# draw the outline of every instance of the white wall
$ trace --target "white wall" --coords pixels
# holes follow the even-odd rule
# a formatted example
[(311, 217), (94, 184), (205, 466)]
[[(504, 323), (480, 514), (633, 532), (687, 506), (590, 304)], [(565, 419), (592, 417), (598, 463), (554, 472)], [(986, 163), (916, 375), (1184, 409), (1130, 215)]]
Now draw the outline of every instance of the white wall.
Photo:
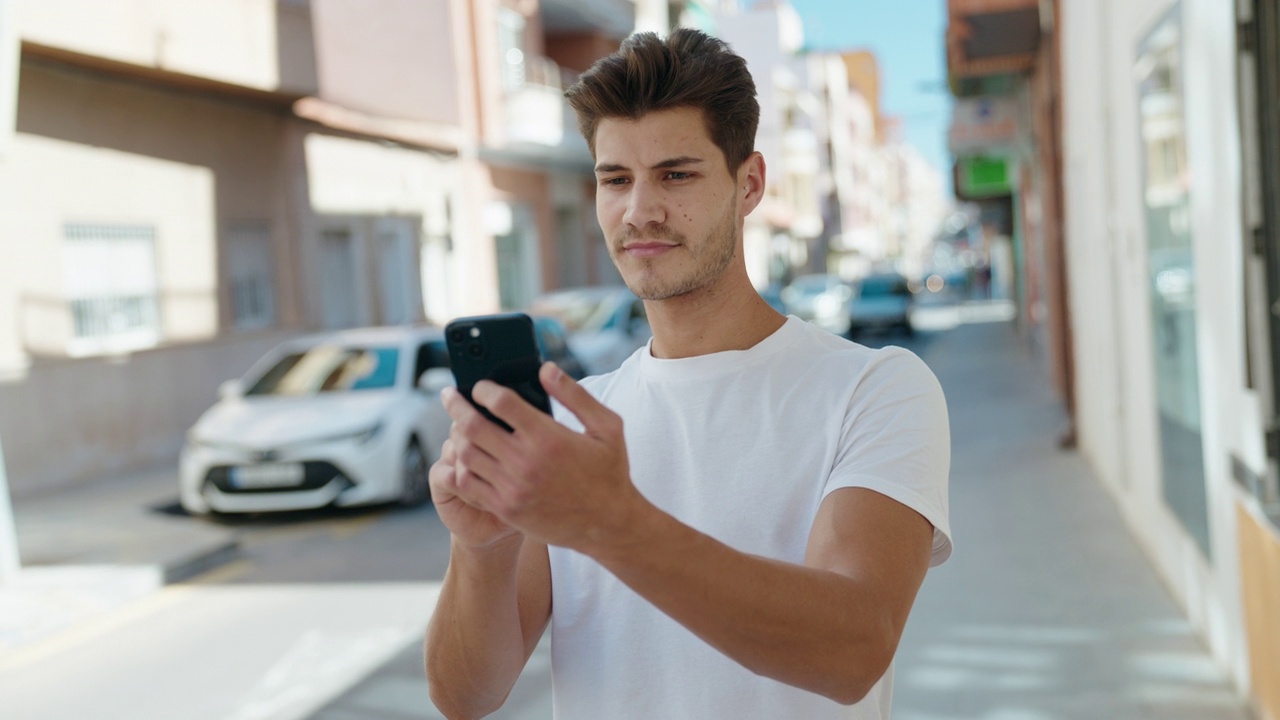
[(1236, 491), (1230, 476), (1230, 453), (1236, 453), (1261, 470), (1260, 419), (1255, 395), (1244, 389), (1244, 323), (1241, 299), (1240, 152), (1236, 113), (1235, 24), (1233, 4), (1214, 0), (1182, 0), (1187, 151), (1192, 172), (1191, 223), (1196, 267), (1199, 373), (1213, 558), (1208, 563), (1163, 500), (1156, 415), (1138, 99), (1132, 69), (1139, 43), (1173, 5), (1169, 0), (1078, 0), (1062, 4), (1065, 217), (1081, 449), (1117, 498), (1133, 530), (1215, 654), (1244, 687), (1247, 675), (1234, 510)]
[(17, 0), (22, 39), (64, 50), (261, 89), (310, 94), (316, 90), (315, 68), (310, 46), (310, 15), (300, 3), (271, 0), (220, 0), (216, 2), (173, 2), (165, 0)]

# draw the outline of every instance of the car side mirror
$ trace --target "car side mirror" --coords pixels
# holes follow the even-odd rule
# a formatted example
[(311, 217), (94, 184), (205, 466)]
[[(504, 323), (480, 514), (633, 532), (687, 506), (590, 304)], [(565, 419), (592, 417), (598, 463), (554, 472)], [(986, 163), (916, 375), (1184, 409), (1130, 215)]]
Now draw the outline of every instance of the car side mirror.
[(244, 387), (242, 381), (237, 379), (224, 381), (218, 388), (218, 395), (221, 399), (228, 400), (242, 397), (244, 394)]
[(452, 373), (449, 368), (439, 367), (427, 369), (420, 377), (417, 384), (418, 389), (430, 394), (438, 394), (446, 387), (454, 385), (454, 379)]

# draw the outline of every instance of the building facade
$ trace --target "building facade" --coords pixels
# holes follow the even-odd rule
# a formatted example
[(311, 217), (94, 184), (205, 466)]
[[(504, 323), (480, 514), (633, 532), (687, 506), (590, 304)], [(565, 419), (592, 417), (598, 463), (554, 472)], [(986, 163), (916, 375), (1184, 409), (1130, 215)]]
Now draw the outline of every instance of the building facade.
[(217, 3), (13, 0), (8, 27), (16, 57), (16, 103), (2, 132), (0, 263), (0, 427), (12, 491), (19, 494), (170, 461), (221, 381), (236, 376), (273, 344), (296, 333), (356, 326), (446, 321), (454, 316), (521, 307), (545, 289), (607, 280), (612, 270), (594, 222), (590, 156), (561, 95), (564, 85), (629, 33), (635, 10), (630, 0), (379, 0), (376, 13), (360, 0), (235, 0)]
[(1273, 1), (1160, 0), (1069, 2), (950, 0), (949, 62), (959, 101), (951, 142), (958, 155), (957, 190), (1011, 211), (1020, 320), (1032, 347), (1040, 350), (1072, 424), (1067, 435), (1091, 464), (1176, 599), (1261, 720), (1280, 719), (1280, 513), (1276, 426), (1280, 280), (1280, 124), (1280, 10)]

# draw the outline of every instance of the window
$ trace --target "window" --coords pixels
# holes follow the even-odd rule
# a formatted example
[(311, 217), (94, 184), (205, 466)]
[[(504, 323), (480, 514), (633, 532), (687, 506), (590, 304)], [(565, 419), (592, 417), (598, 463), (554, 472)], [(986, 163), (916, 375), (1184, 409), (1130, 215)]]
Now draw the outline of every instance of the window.
[(1149, 278), (1148, 295), (1151, 304), (1154, 371), (1161, 456), (1164, 500), (1208, 559), (1211, 555), (1200, 396), (1200, 369), (1197, 346), (1198, 329), (1195, 315), (1196, 273), (1189, 217), (1191, 205), (1183, 117), (1185, 107), (1180, 78), (1183, 63), (1181, 5), (1175, 4), (1141, 43), (1135, 65), (1139, 95), (1140, 146), (1145, 155), (1144, 190)]
[(343, 228), (330, 228), (321, 233), (321, 308), (324, 327), (330, 329), (353, 327), (359, 324), (359, 318), (353, 268), (355, 259), (351, 230)]
[(233, 324), (236, 328), (249, 329), (273, 327), (276, 321), (274, 298), (274, 264), (272, 259), (270, 227), (266, 222), (235, 222), (229, 224), (226, 233), (226, 269), (231, 298)]
[(158, 287), (155, 256), (155, 230), (149, 226), (120, 226), (69, 224), (65, 226), (64, 259), (64, 283), (72, 319), (72, 336), (68, 349), (69, 354), (82, 355), (133, 350), (157, 345), (161, 336), (158, 305)]

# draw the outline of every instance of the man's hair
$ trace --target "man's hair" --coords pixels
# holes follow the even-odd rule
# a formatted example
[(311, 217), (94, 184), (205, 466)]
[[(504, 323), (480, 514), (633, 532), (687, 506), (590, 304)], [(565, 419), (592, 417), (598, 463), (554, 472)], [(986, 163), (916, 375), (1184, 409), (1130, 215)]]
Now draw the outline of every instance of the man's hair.
[(744, 59), (733, 52), (725, 42), (693, 29), (681, 28), (674, 31), (664, 40), (652, 32), (637, 33), (626, 39), (617, 52), (598, 61), (564, 94), (577, 114), (580, 128), (594, 158), (596, 129), (603, 118), (636, 120), (651, 112), (679, 108), (692, 108), (701, 110), (710, 140), (722, 151), (730, 172), (735, 172), (753, 151), (760, 112), (754, 82)]

